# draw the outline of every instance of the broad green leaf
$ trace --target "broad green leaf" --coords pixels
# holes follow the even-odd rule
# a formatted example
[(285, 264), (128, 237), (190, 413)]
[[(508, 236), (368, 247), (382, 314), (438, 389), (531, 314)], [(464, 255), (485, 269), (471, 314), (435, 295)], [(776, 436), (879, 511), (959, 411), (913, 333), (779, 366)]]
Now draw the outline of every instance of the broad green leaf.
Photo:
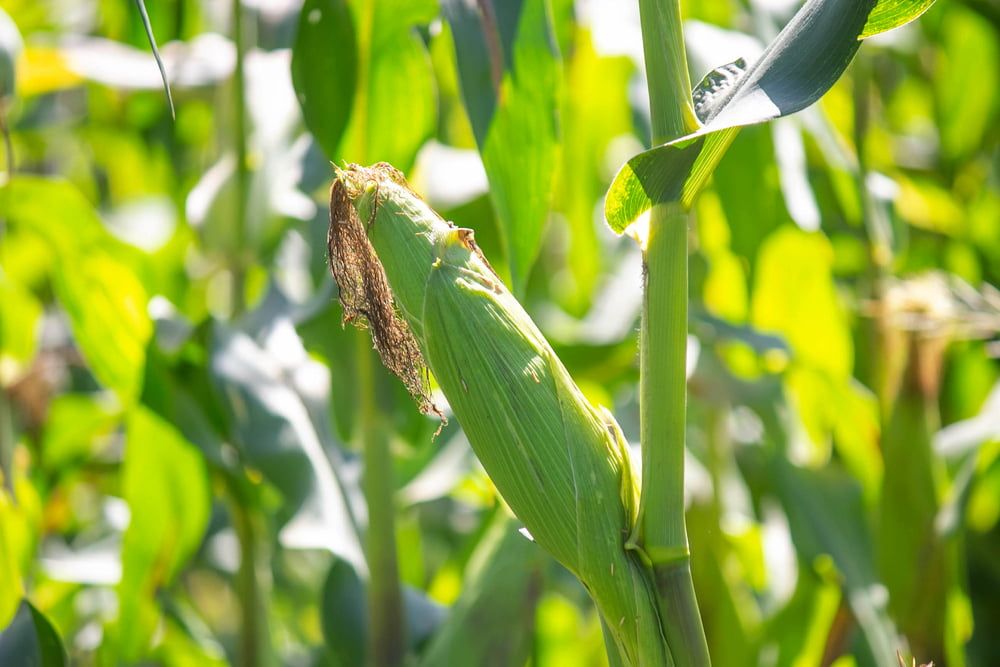
[(885, 474), (878, 512), (877, 555), (881, 576), (889, 592), (890, 609), (914, 650), (921, 658), (939, 663), (944, 662), (944, 632), (947, 600), (954, 585), (954, 550), (939, 532), (937, 523), (945, 477), (943, 462), (938, 459), (932, 447), (932, 436), (935, 429), (936, 411), (931, 409), (919, 386), (923, 360), (913, 353), (908, 360), (902, 387), (893, 401), (882, 438), (885, 466)]
[(301, 9), (297, 34), (292, 53), (292, 74), (293, 82), (306, 124), (327, 155), (335, 156), (342, 137), (349, 121), (357, 85), (358, 54), (353, 19), (346, 0), (306, 0)]
[(93, 396), (85, 394), (64, 394), (55, 398), (49, 406), (41, 442), (41, 456), (45, 467), (52, 471), (60, 470), (64, 466), (84, 460), (94, 453), (102, 438), (109, 436), (122, 417), (119, 412)]
[(859, 47), (859, 38), (875, 5), (874, 0), (808, 0), (753, 65), (748, 67), (741, 61), (722, 66), (707, 75), (694, 92), (695, 108), (703, 125), (697, 131), (635, 156), (619, 171), (609, 191), (604, 214), (612, 230), (620, 234), (655, 202), (678, 201), (688, 208), (717, 164), (739, 128), (795, 113), (817, 101), (842, 75)]
[(817, 558), (811, 567), (800, 569), (794, 594), (781, 610), (768, 622), (764, 640), (765, 646), (772, 643), (776, 644), (777, 658), (773, 664), (782, 667), (804, 667), (822, 663), (828, 640), (842, 597), (838, 584), (836, 568), (827, 558)]
[(168, 586), (200, 545), (208, 524), (211, 502), (211, 493), (205, 461), (199, 450), (191, 444), (171, 425), (143, 406), (137, 406), (127, 415), (125, 457), (122, 474), (123, 496), (129, 506), (131, 519), (123, 539), (122, 552), (122, 578), (118, 588), (120, 647), (122, 658), (135, 662), (145, 656), (160, 617), (157, 600), (159, 590)]
[(559, 144), (557, 117), (562, 91), (561, 65), (545, 0), (522, 0), (474, 4), (458, 0), (446, 0), (443, 4), (444, 13), (452, 28), (463, 97), (490, 184), (492, 200), (497, 214), (515, 291), (522, 290), (539, 251), (553, 189)]
[(49, 620), (25, 598), (22, 602), (11, 624), (0, 630), (0, 665), (21, 665), (33, 667), (62, 667), (68, 663), (67, 655), (60, 636)]
[(365, 42), (369, 50), (360, 57), (368, 57), (367, 80), (359, 80), (359, 92), (340, 156), (351, 161), (387, 161), (405, 171), (410, 168), (420, 147), (433, 133), (437, 119), (436, 89), (430, 56), (423, 41), (416, 31), (416, 27), (427, 25), (438, 13), (437, 3), (432, 0), (356, 0), (352, 3), (358, 26), (368, 26), (369, 34), (359, 37), (359, 43)]
[(75, 340), (96, 377), (127, 403), (133, 401), (141, 387), (146, 344), (152, 333), (152, 326), (146, 310), (147, 298), (145, 289), (133, 270), (137, 264), (134, 254), (106, 230), (91, 205), (69, 183), (22, 175), (9, 183), (1, 193), (6, 199), (10, 225), (43, 239), (57, 260), (53, 265), (52, 281), (57, 298), (69, 317)]
[(525, 664), (532, 652), (535, 609), (542, 587), (542, 551), (517, 531), (515, 523), (501, 513), (477, 547), (465, 569), (465, 580), (460, 597), (451, 609), (448, 619), (428, 648), (420, 664), (424, 667), (447, 667), (451, 665), (487, 665), (518, 667)]
[(940, 138), (944, 151), (950, 158), (959, 160), (989, 145), (988, 133), (996, 126), (998, 98), (1000, 94), (1000, 44), (997, 39), (995, 25), (969, 8), (952, 6), (942, 22), (942, 38), (937, 50), (934, 84)]

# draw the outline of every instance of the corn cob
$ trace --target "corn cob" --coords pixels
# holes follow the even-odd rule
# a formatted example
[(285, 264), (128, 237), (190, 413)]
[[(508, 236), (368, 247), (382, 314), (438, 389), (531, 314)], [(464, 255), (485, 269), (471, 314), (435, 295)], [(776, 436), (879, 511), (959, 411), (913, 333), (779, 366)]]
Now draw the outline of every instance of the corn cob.
[(472, 231), (448, 224), (408, 187), (400, 172), (382, 162), (369, 168), (351, 164), (339, 171), (331, 189), (330, 259), (347, 320), (365, 320), (384, 363), (402, 379), (425, 411), (433, 410), (424, 380), (424, 364), (429, 367), (496, 488), (535, 540), (581, 580), (596, 602), (622, 664), (669, 665), (671, 661), (662, 636), (647, 569), (625, 545), (635, 522), (638, 492), (625, 439), (611, 414), (588, 403), (532, 320), (500, 280), (474, 242)]

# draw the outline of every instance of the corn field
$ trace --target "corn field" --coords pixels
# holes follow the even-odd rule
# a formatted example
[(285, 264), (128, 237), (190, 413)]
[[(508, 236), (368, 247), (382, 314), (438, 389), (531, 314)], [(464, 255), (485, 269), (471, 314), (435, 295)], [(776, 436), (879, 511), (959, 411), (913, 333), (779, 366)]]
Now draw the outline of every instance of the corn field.
[(483, 667), (990, 667), (1000, 664), (1000, 7), (993, 0), (117, 0), (0, 0), (0, 666)]

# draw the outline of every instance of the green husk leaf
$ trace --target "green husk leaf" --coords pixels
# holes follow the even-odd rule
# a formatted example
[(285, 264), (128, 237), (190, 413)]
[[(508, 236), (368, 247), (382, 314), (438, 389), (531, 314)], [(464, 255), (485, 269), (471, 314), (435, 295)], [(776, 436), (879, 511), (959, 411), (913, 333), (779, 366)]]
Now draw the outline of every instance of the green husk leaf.
[[(695, 91), (696, 108), (703, 127), (694, 132), (634, 156), (620, 169), (609, 190), (605, 207), (605, 214), (609, 227), (620, 235), (655, 203), (680, 201), (685, 208), (689, 208), (740, 128), (795, 113), (815, 103), (843, 74), (860, 45), (860, 39), (896, 26), (919, 15), (915, 6), (929, 4), (927, 0), (892, 0), (880, 2), (873, 0), (808, 0), (753, 65), (744, 71), (735, 63), (721, 67), (710, 73)], [(879, 18), (889, 12), (887, 4), (900, 5), (892, 20)]]

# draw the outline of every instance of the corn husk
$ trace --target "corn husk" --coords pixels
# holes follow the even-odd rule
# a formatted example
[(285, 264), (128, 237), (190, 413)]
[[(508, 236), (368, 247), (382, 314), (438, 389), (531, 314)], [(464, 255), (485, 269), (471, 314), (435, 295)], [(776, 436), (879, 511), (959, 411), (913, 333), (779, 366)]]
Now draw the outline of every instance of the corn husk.
[[(672, 663), (664, 643), (647, 569), (625, 545), (636, 518), (638, 491), (624, 437), (611, 414), (588, 403), (535, 324), (494, 272), (476, 245), (472, 231), (450, 225), (409, 189), (399, 172), (384, 163), (368, 168), (351, 165), (339, 172), (331, 190), (331, 264), (349, 320), (365, 319), (386, 365), (400, 376), (425, 410), (431, 409), (426, 387), (413, 379), (422, 377), (422, 363), (431, 370), (478, 457), (505, 501), (539, 544), (579, 578), (595, 600), (614, 644), (615, 655), (625, 664), (667, 665)], [(389, 341), (408, 341), (395, 349)]]

